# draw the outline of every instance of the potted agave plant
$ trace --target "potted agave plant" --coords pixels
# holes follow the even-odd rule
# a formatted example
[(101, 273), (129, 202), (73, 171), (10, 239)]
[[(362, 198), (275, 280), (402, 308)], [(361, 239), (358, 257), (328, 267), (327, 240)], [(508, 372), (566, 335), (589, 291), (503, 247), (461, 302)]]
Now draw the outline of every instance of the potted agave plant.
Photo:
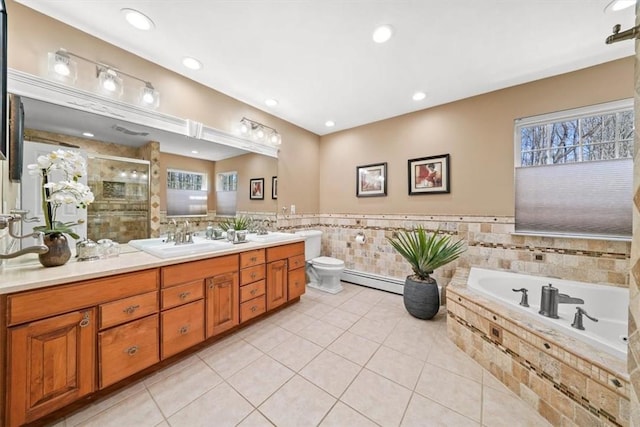
[(404, 258), (408, 261), (414, 273), (406, 278), (404, 287), (403, 298), (405, 307), (412, 316), (422, 319), (431, 319), (437, 314), (440, 304), (440, 299), (437, 282), (431, 275), (435, 269), (445, 265), (457, 259), (466, 249), (462, 240), (452, 241), (451, 236), (437, 233), (427, 233), (422, 226), (412, 231), (400, 231), (392, 237), (387, 238), (392, 247)]

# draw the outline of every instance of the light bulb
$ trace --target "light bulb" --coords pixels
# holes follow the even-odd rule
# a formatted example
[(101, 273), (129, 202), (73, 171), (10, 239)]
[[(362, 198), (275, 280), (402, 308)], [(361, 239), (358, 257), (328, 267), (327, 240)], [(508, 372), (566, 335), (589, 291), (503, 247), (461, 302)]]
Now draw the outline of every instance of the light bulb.
[(379, 43), (383, 43), (389, 40), (393, 34), (393, 28), (389, 25), (381, 25), (374, 30), (372, 38), (373, 38), (374, 42)]
[(68, 63), (68, 62), (61, 58), (62, 59), (56, 60), (56, 64), (54, 66), (54, 71), (62, 76), (66, 76), (65, 77), (70, 75), (70, 69)]
[(143, 97), (143, 101), (148, 104), (152, 104), (154, 101), (155, 100), (153, 95), (152, 93), (147, 91), (147, 92), (144, 93)]

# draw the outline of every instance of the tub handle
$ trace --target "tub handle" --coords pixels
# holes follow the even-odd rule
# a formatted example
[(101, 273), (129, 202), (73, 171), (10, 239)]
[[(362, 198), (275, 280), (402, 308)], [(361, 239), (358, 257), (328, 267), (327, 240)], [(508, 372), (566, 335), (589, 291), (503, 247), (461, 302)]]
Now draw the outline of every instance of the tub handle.
[(512, 289), (513, 292), (520, 292), (522, 293), (521, 300), (519, 304), (520, 305), (524, 307), (529, 307), (528, 300), (528, 291), (526, 288), (522, 288), (520, 289)]
[(585, 330), (584, 326), (583, 325), (583, 315), (589, 319), (595, 322), (598, 322), (598, 319), (591, 316), (583, 309), (580, 307), (576, 307), (576, 314), (575, 314), (573, 323), (570, 325), (574, 328), (581, 330)]

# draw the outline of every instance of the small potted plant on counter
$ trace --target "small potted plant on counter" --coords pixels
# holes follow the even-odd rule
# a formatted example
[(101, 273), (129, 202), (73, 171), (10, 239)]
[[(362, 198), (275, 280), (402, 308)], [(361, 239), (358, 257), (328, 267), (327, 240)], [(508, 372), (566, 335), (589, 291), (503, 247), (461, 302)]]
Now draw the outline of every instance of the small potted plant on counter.
[(387, 239), (394, 249), (404, 258), (408, 261), (414, 273), (406, 278), (404, 287), (403, 298), (405, 307), (412, 316), (422, 319), (431, 319), (437, 314), (440, 304), (440, 299), (437, 282), (431, 275), (435, 269), (445, 265), (457, 259), (466, 249), (462, 240), (453, 242), (450, 235), (434, 233), (428, 233), (420, 226), (412, 231), (403, 230), (395, 233), (393, 237)]

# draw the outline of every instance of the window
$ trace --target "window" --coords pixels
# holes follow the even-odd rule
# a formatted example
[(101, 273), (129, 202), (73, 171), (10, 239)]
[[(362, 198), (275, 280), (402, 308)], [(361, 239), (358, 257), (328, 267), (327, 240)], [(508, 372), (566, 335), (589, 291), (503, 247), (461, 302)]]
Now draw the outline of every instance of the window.
[(167, 171), (167, 216), (206, 216), (208, 208), (208, 195), (207, 174), (203, 173), (169, 169)]
[(226, 216), (235, 216), (236, 212), (238, 175), (236, 170), (217, 174), (216, 201), (216, 214)]
[(613, 239), (627, 239), (631, 237), (634, 119), (633, 100), (620, 101), (517, 120), (515, 127), (515, 174), (516, 202), (515, 211), (516, 233), (552, 235), (566, 235)]

